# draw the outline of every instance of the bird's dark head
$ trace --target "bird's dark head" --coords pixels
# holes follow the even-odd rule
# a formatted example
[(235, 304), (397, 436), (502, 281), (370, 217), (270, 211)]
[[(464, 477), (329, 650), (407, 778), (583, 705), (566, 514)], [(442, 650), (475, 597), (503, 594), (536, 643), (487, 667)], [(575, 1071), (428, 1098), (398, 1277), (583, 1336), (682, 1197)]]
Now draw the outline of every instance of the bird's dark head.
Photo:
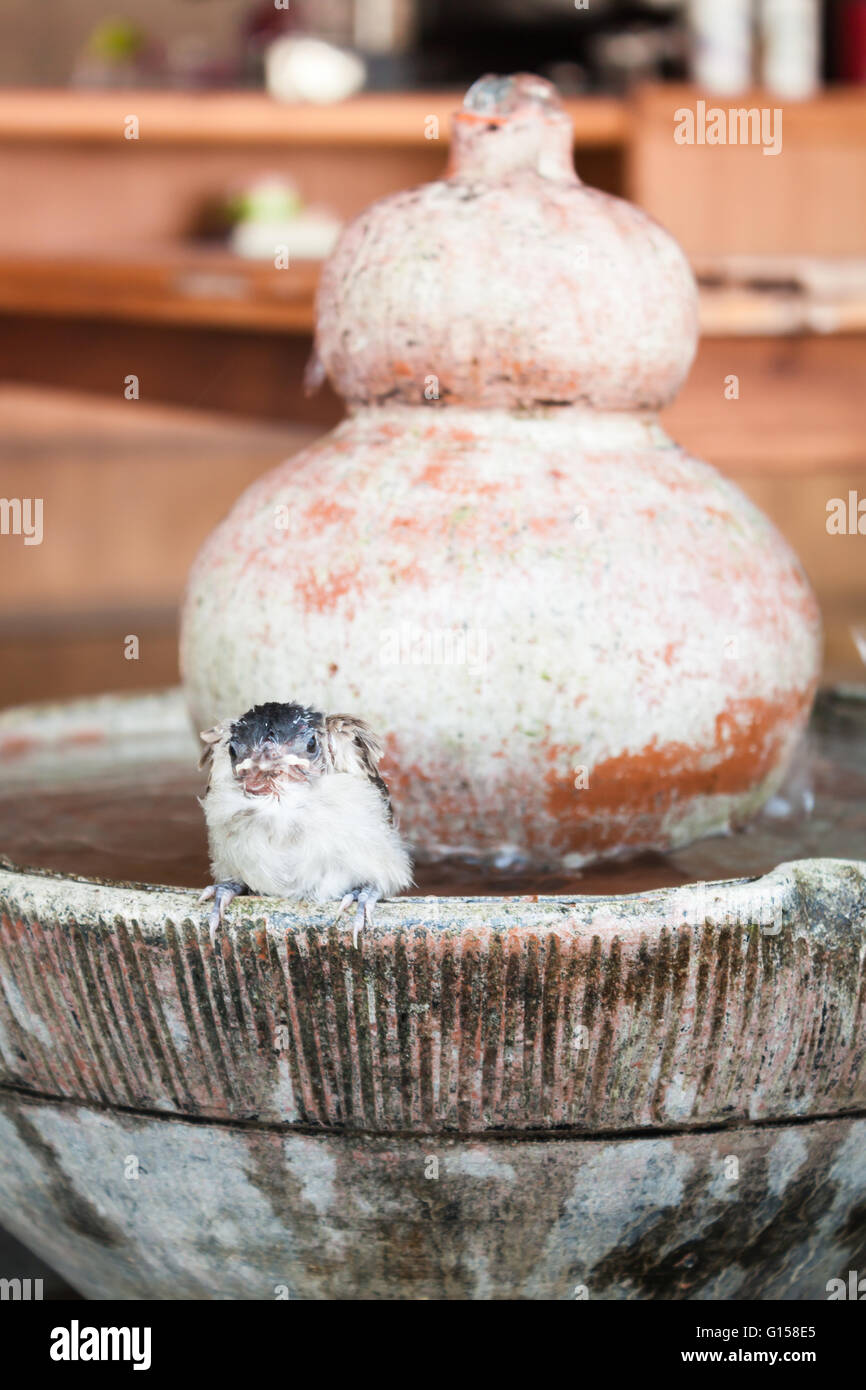
[(229, 726), (227, 750), (233, 774), (248, 795), (278, 794), (281, 782), (313, 780), (324, 771), (323, 744), (324, 720), (322, 714), (294, 703), (269, 702), (252, 708)]
[(255, 706), (235, 721), (225, 721), (201, 733), (200, 737), (206, 746), (201, 762), (204, 766), (218, 750), (220, 757), (227, 759), (231, 774), (246, 794), (253, 796), (276, 795), (290, 782), (311, 782), (326, 774), (340, 773), (366, 777), (383, 786), (377, 770), (383, 751), (382, 742), (363, 720), (351, 715), (337, 714), (326, 716), (295, 703), (270, 702)]

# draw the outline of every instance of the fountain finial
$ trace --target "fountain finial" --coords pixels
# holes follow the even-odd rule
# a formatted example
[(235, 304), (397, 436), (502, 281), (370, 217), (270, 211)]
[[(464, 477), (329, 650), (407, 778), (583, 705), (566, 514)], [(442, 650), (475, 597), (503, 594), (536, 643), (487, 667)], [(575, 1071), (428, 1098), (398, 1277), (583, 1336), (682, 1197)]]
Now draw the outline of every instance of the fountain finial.
[(562, 111), (562, 104), (557, 90), (552, 83), (532, 73), (519, 73), (506, 76), (495, 74), (487, 74), (476, 81), (468, 90), (464, 98), (463, 109), (490, 119), (510, 117), (527, 108)]
[(573, 162), (573, 125), (553, 84), (531, 72), (510, 75), (486, 74), (468, 89), (462, 106), (452, 117), (452, 148), (449, 172), (452, 177), (492, 181), (504, 178), (513, 173), (534, 173), (553, 180), (573, 182), (577, 179)]

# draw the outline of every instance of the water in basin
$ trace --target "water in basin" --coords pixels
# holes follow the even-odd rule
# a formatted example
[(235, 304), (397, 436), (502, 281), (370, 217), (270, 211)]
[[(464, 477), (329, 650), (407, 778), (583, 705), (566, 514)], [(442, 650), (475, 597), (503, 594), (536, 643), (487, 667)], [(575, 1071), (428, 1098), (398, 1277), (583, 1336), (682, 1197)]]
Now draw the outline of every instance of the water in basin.
[[(817, 701), (807, 742), (781, 795), (745, 830), (731, 835), (711, 837), (668, 855), (649, 854), (592, 865), (572, 872), (511, 864), (498, 868), (462, 860), (418, 861), (415, 893), (421, 895), (618, 894), (679, 885), (687, 882), (762, 875), (782, 861), (813, 857), (866, 858), (866, 699), (859, 689), (827, 691)], [(80, 748), (73, 766), (63, 767), (64, 759), (8, 762), (0, 784), (0, 855), (16, 865), (93, 877), (195, 888), (209, 880), (203, 816), (197, 801), (203, 782), (187, 747), (157, 755), (152, 738), (125, 750), (111, 767), (103, 754), (90, 761)]]

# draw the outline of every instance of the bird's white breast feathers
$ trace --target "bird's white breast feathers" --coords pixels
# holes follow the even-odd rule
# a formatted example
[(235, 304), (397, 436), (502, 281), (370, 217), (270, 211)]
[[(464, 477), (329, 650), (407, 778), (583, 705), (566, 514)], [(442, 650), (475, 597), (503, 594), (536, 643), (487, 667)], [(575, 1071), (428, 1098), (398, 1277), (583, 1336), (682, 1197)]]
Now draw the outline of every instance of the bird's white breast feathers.
[(289, 782), (279, 796), (247, 797), (233, 776), (225, 749), (217, 750), (214, 758), (209, 789), (203, 803), (208, 829), (212, 869), (216, 882), (239, 878), (255, 893), (285, 897), (309, 897), (322, 902), (341, 897), (356, 887), (372, 884), (384, 897), (406, 888), (411, 881), (411, 865), (405, 846), (388, 816), (382, 796), (368, 777), (335, 772), (312, 781)]

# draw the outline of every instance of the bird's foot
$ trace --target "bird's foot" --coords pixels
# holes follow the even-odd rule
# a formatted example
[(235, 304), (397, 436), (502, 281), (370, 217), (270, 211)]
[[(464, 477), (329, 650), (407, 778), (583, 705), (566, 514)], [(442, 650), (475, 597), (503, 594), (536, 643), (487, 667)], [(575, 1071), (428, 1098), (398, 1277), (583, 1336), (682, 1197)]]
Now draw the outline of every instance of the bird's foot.
[(217, 928), (221, 925), (226, 910), (235, 897), (247, 894), (249, 890), (246, 884), (238, 880), (229, 880), (215, 884), (211, 884), (204, 890), (199, 899), (199, 904), (213, 899), (214, 905), (209, 916), (208, 923), (211, 943), (214, 947)]
[(372, 924), (374, 906), (382, 896), (379, 890), (372, 885), (366, 884), (355, 888), (346, 894), (342, 900), (337, 912), (337, 919), (353, 901), (357, 904), (353, 928), (353, 944), (357, 949), (359, 933), (366, 927)]

